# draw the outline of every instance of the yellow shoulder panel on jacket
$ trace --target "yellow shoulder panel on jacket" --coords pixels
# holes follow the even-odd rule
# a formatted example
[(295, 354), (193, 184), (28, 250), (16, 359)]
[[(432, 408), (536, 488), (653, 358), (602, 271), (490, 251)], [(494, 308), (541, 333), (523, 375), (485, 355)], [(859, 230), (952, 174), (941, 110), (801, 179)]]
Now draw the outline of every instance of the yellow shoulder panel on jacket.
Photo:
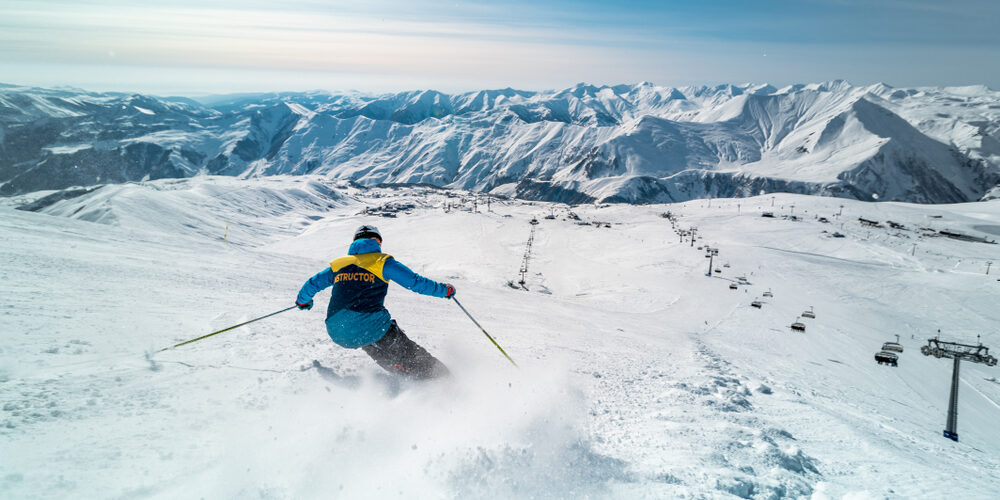
[(372, 273), (383, 281), (388, 283), (388, 279), (385, 278), (382, 273), (384, 264), (386, 260), (393, 256), (381, 253), (367, 253), (365, 254), (349, 255), (336, 259), (330, 263), (331, 270), (336, 273), (341, 269), (350, 265), (355, 265), (364, 269)]
[(354, 255), (346, 255), (348, 256), (341, 257), (334, 260), (330, 263), (331, 270), (335, 273), (344, 267), (349, 265), (356, 264), (358, 258)]

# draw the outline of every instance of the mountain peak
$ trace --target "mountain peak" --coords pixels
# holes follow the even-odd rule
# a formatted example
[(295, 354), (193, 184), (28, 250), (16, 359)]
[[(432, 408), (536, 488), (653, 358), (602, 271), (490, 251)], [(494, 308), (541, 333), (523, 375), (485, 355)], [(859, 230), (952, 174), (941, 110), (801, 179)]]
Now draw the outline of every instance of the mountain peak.
[(0, 190), (5, 194), (165, 177), (184, 177), (200, 172), (229, 175), (321, 174), (363, 183), (416, 182), (561, 200), (604, 199), (637, 202), (705, 196), (737, 196), (767, 188), (850, 197), (865, 192), (887, 193), (883, 200), (946, 202), (976, 200), (1000, 182), (999, 118), (990, 120), (996, 95), (982, 86), (896, 90), (884, 84), (857, 88), (842, 80), (784, 87), (751, 83), (675, 88), (643, 83), (608, 86), (580, 83), (566, 89), (536, 92), (508, 88), (451, 94), (429, 89), (375, 95), (318, 91), (230, 95), (193, 102), (131, 93), (75, 93), (42, 89), (0, 88), (0, 121), (5, 155), (0, 155)]

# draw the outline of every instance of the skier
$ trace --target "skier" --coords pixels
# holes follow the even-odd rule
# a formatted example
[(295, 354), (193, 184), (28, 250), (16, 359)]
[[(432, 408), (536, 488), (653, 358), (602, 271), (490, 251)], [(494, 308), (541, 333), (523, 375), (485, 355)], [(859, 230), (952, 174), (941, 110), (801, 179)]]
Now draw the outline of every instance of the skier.
[(390, 256), (381, 252), (382, 237), (377, 227), (362, 224), (356, 231), (347, 256), (333, 260), (329, 266), (305, 282), (297, 295), (296, 304), (300, 310), (312, 309), (314, 295), (325, 288), (333, 286), (326, 321), (327, 332), (335, 343), (346, 348), (360, 348), (387, 371), (415, 379), (429, 379), (447, 375), (449, 371), (442, 363), (405, 335), (384, 305), (389, 282), (393, 281), (410, 290), (421, 294), (450, 299), (456, 294), (453, 285), (433, 281), (417, 274)]

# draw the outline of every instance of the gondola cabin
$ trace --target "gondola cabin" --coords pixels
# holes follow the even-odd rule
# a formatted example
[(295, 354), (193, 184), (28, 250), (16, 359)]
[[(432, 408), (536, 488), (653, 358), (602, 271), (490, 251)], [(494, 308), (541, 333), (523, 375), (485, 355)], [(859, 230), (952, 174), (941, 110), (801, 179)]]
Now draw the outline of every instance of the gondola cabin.
[(875, 360), (879, 365), (886, 364), (894, 367), (898, 366), (898, 355), (894, 353), (883, 350), (875, 354)]

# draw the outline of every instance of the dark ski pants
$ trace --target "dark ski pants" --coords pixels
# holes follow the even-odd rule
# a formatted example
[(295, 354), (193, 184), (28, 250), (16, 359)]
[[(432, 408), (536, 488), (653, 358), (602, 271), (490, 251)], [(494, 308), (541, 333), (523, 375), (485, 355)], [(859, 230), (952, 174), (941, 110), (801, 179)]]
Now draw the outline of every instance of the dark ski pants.
[(450, 373), (447, 367), (424, 349), (406, 336), (403, 330), (399, 328), (395, 320), (393, 320), (389, 329), (384, 337), (377, 342), (361, 347), (379, 366), (389, 372), (418, 380), (431, 379), (446, 376)]

